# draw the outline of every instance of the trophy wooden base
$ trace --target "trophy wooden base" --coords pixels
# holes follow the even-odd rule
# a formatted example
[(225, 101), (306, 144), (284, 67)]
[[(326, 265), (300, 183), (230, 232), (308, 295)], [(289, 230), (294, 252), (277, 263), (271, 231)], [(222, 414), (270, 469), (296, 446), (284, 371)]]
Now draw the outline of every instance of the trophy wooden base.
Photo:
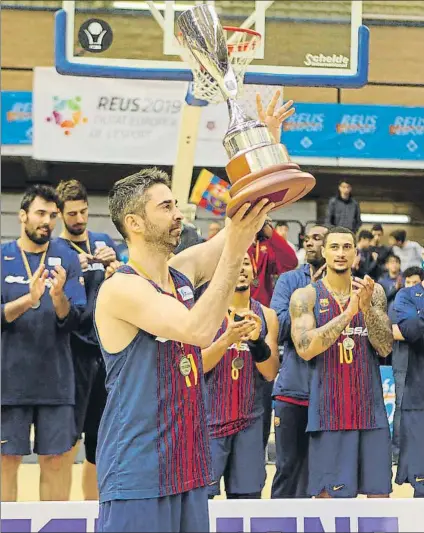
[(275, 204), (274, 210), (297, 201), (307, 194), (315, 185), (316, 181), (312, 175), (306, 172), (301, 171), (298, 165), (291, 162), (287, 162), (280, 164), (275, 164), (240, 177), (233, 183), (232, 176), (228, 173), (231, 162), (226, 167), (230, 180), (233, 184), (230, 190), (231, 199), (227, 206), (227, 216), (231, 218), (240, 207), (247, 202), (252, 203), (252, 206), (265, 197)]

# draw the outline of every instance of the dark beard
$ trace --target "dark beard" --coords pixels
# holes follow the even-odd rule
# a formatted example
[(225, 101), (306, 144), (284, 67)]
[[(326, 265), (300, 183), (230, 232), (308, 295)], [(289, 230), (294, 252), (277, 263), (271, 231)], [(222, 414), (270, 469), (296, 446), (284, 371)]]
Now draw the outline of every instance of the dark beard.
[(240, 286), (236, 286), (235, 291), (236, 292), (244, 292), (248, 290), (249, 289), (249, 285), (238, 285)]
[(72, 227), (65, 224), (66, 229), (71, 235), (75, 236), (79, 236), (83, 234), (85, 232), (86, 228), (87, 227), (85, 227), (81, 229), (73, 229)]
[(325, 261), (322, 257), (321, 259), (314, 259), (310, 261), (307, 261), (311, 266), (317, 270), (325, 263)]
[(48, 233), (44, 236), (37, 236), (36, 232), (32, 232), (25, 228), (25, 232), (28, 238), (33, 242), (38, 245), (42, 245), (50, 241), (51, 236), (51, 232), (48, 228)]

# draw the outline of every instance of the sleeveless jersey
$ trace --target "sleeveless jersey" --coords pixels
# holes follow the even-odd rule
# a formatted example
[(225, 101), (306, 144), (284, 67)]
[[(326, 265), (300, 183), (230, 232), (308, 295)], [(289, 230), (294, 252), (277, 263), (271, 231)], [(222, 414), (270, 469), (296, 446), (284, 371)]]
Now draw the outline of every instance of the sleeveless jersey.
[[(311, 360), (311, 369), (310, 400), (307, 431), (362, 430), (387, 427), (388, 423), (384, 404), (382, 387), (377, 354), (368, 339), (368, 333), (363, 314), (359, 312), (331, 347)], [(322, 281), (318, 281), (314, 286), (316, 290), (316, 302), (314, 311), (317, 329), (341, 314), (339, 306)], [(349, 336), (354, 342), (354, 347), (349, 349), (342, 343)]]
[[(184, 355), (180, 343), (156, 337), (140, 329), (130, 344), (119, 353), (110, 354), (101, 346), (106, 366), (106, 386), (108, 398), (99, 429), (97, 455), (97, 468), (100, 492), (100, 501), (153, 498), (178, 494), (209, 484), (211, 480), (211, 465), (204, 399), (204, 383), (201, 352), (197, 346), (184, 345)], [(179, 301), (189, 308), (194, 305), (193, 288), (187, 278), (176, 270), (170, 268), (170, 273), (176, 287)], [(130, 266), (122, 266), (116, 271), (124, 274), (137, 274)], [(158, 291), (165, 292), (153, 282), (149, 281)], [(186, 365), (180, 364), (184, 356)]]
[[(231, 346), (216, 366), (206, 374), (208, 421), (209, 433), (212, 438), (218, 438), (234, 434), (242, 430), (263, 414), (262, 387), (265, 381), (257, 368), (246, 343), (242, 343), (238, 350), (235, 344)], [(262, 322), (261, 338), (265, 338), (267, 331), (266, 323), (261, 305), (257, 300), (250, 299), (250, 305), (252, 311), (261, 318)], [(229, 322), (225, 318), (215, 338), (215, 342), (225, 331)], [(238, 357), (243, 360), (243, 367), (239, 370), (233, 368), (233, 360)]]

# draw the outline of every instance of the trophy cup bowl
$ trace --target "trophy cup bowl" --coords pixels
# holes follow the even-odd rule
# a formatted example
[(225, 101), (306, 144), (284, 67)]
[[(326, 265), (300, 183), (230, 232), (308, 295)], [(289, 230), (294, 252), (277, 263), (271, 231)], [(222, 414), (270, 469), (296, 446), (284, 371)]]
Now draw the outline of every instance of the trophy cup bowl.
[[(230, 200), (227, 206), (227, 216), (231, 217), (246, 201), (254, 205), (265, 197), (275, 204), (274, 210), (297, 201), (307, 194), (315, 186), (316, 180), (311, 174), (301, 171), (300, 167), (291, 161), (285, 146), (274, 140), (266, 125), (248, 116), (236, 101), (239, 88), (237, 77), (230, 61), (223, 29), (213, 7), (209, 5), (198, 5), (183, 12), (176, 21), (180, 32), (180, 43), (190, 54), (191, 62), (199, 64), (201, 69), (210, 76), (200, 78), (202, 83), (215, 83), (222, 94), (222, 99), (227, 102), (230, 120), (223, 142), (224, 147), (230, 160), (226, 167), (227, 174), (231, 184), (230, 193)], [(193, 75), (196, 84), (196, 68)]]

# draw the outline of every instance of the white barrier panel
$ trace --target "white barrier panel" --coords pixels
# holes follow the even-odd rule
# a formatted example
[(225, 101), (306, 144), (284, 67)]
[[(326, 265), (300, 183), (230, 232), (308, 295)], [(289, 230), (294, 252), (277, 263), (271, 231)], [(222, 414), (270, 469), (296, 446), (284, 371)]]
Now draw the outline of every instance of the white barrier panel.
[[(90, 78), (58, 75), (54, 68), (36, 67), (34, 76), (33, 99), (33, 157), (40, 160), (97, 163), (174, 165), (176, 160), (179, 129), (188, 84), (184, 82)], [(229, 160), (221, 143), (229, 122), (226, 103), (202, 108), (195, 158), (195, 166), (225, 166)]]
[[(375, 500), (357, 499), (344, 500), (335, 499), (322, 501), (314, 500), (263, 500), (237, 501), (219, 500), (210, 502), (210, 520), (211, 532), (223, 533), (250, 532), (262, 533), (269, 532), (296, 533), (300, 532), (317, 533), (369, 533), (424, 532), (424, 500), (402, 499)], [(29, 502), (25, 503), (2, 503), (1, 533), (28, 533), (33, 532), (54, 533), (80, 533), (93, 532), (98, 514), (98, 504), (94, 502)]]

